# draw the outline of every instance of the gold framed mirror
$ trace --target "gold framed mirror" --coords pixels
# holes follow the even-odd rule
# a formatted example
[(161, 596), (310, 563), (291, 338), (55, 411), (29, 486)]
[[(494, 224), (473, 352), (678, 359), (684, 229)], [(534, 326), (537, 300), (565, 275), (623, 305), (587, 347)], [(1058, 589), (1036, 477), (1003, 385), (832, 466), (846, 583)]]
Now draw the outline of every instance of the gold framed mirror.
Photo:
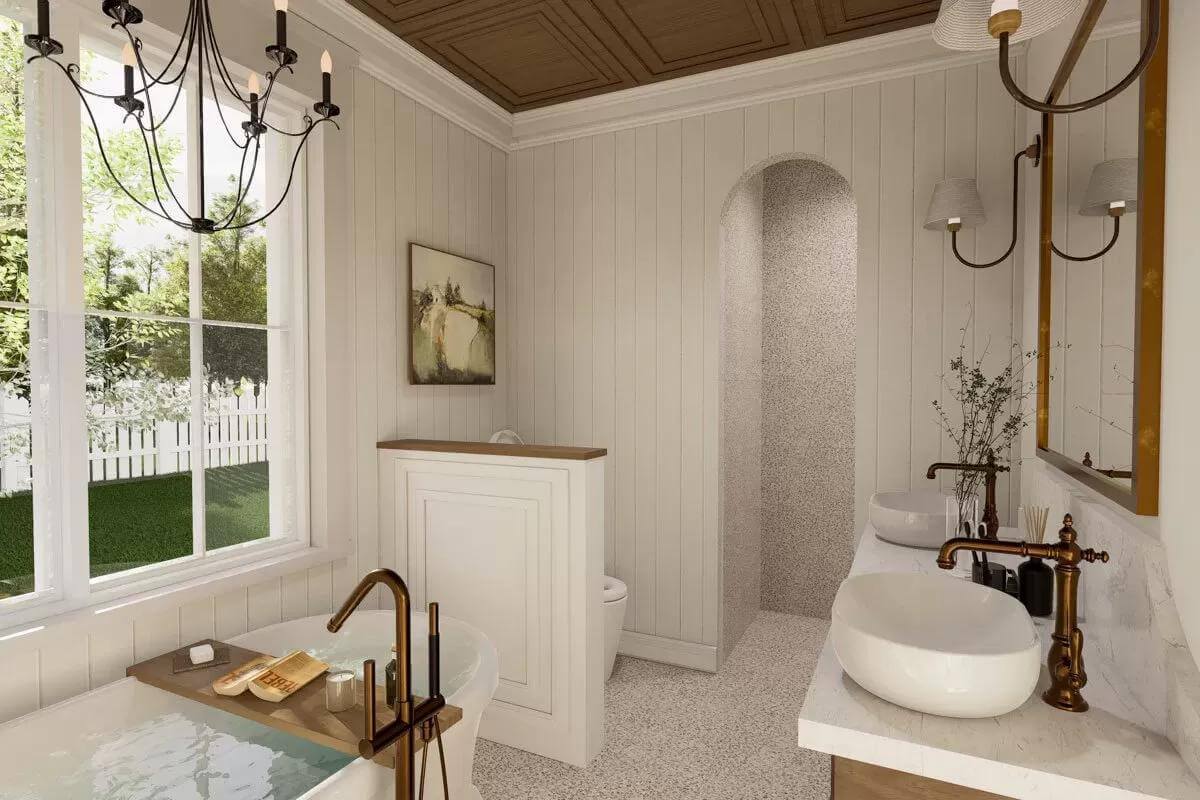
[[(1078, 171), (1091, 165), (1057, 163), (1081, 151), (1102, 169), (1105, 160), (1129, 154), (1106, 136), (1100, 145), (1069, 130), (1074, 118), (1043, 116), (1040, 208), (1036, 420), (1037, 453), (1042, 459), (1141, 516), (1158, 514), (1165, 177), (1165, 130), (1169, 2), (1161, 7), (1162, 38), (1135, 97), (1138, 128), (1129, 127), (1125, 148), (1130, 151), (1136, 134), (1137, 169), (1136, 242), (1128, 241), (1099, 260), (1076, 263), (1062, 257), (1061, 249), (1086, 249), (1097, 241), (1106, 241), (1119, 216), (1101, 223), (1080, 221), (1083, 243), (1072, 241), (1065, 216), (1074, 213), (1075, 186), (1058, 186), (1058, 193), (1069, 192), (1072, 198), (1056, 197), (1056, 175), (1065, 183), (1079, 184)], [(1051, 103), (1066, 90), (1071, 68), (1057, 74), (1047, 95)], [(1117, 99), (1093, 113), (1113, 113), (1114, 127), (1121, 123)], [(1082, 42), (1072, 42), (1075, 59), (1086, 58)], [(1056, 143), (1056, 125), (1064, 132)]]

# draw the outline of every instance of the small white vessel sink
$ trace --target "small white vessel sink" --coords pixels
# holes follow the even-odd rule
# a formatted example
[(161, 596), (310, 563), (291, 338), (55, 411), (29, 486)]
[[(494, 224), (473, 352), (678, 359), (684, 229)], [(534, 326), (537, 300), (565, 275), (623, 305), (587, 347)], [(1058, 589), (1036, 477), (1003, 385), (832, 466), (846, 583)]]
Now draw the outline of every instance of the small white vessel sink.
[(932, 490), (876, 492), (869, 502), (869, 519), (879, 538), (900, 545), (930, 549), (939, 548), (947, 538), (947, 494)]
[(1002, 715), (1021, 706), (1035, 690), (1041, 667), (1041, 646), (1030, 616), (1018, 601), (999, 591), (948, 576), (913, 573), (871, 573), (850, 577), (842, 583), (833, 604), (831, 634), (835, 652), (845, 672), (865, 689), (892, 703), (924, 713), (963, 718), (982, 718)]

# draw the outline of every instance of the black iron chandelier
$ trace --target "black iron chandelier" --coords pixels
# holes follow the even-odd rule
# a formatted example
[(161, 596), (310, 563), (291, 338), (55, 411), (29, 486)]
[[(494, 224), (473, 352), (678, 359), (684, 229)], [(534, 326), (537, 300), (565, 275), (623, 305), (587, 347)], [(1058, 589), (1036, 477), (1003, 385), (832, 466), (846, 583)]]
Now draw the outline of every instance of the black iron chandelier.
[[(101, 161), (118, 187), (141, 209), (180, 228), (203, 234), (250, 227), (263, 221), (281, 207), (294, 181), (297, 165), (309, 137), (322, 123), (333, 123), (341, 110), (331, 102), (332, 61), (327, 50), (321, 58), (322, 100), (312, 107), (318, 118), (304, 113), (300, 130), (288, 132), (267, 122), (267, 112), (277, 80), (284, 71), (291, 73), (300, 56), (287, 45), (287, 0), (276, 0), (276, 42), (264, 50), (275, 68), (267, 72), (265, 91), (253, 72), (244, 90), (238, 89), (224, 61), (213, 26), (209, 0), (190, 0), (181, 40), (160, 71), (149, 69), (143, 59), (143, 44), (132, 28), (143, 21), (143, 12), (126, 0), (102, 0), (102, 12), (113, 20), (111, 28), (120, 30), (128, 37), (123, 52), (124, 88), (120, 94), (106, 94), (82, 86), (79, 63), (63, 64), (57, 57), (64, 52), (62, 44), (50, 36), (49, 0), (38, 0), (37, 33), (26, 35), (25, 44), (37, 53), (28, 63), (44, 58), (60, 68), (78, 94), (94, 131)], [(180, 108), (185, 81), (191, 75), (197, 89), (198, 207), (195, 211), (170, 182), (159, 147), (160, 135), (171, 116)], [(152, 196), (140, 197), (128, 188), (110, 163), (91, 103), (105, 100), (115, 103), (137, 127), (143, 140)], [(205, 193), (205, 95), (211, 97), (225, 135), (241, 152), (233, 207), (216, 220), (207, 216)], [(258, 165), (263, 135), (268, 132), (299, 139), (280, 198), (248, 222), (240, 217)], [(226, 120), (218, 94), (223, 85), (226, 101), (246, 109), (250, 119), (237, 126)], [(157, 110), (150, 89), (163, 86), (167, 100)]]

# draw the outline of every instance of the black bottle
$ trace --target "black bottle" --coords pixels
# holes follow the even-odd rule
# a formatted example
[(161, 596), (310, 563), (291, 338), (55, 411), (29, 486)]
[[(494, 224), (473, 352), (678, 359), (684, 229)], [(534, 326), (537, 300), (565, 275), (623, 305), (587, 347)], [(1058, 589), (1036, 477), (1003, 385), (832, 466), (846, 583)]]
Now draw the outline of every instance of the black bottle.
[(1018, 566), (1019, 580), (1019, 598), (1031, 616), (1048, 617), (1053, 613), (1054, 591), (1054, 570), (1038, 557), (1032, 557)]
[(396, 647), (392, 646), (393, 657), (385, 667), (385, 687), (387, 708), (394, 710), (396, 706), (397, 686), (397, 670)]

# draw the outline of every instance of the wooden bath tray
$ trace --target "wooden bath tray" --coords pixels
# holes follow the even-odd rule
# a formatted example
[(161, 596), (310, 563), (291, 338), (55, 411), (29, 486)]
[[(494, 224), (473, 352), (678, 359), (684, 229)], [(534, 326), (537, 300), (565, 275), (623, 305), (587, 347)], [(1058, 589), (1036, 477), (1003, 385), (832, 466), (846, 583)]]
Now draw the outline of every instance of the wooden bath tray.
[[(353, 756), (358, 756), (358, 744), (364, 733), (363, 684), (358, 680), (358, 702), (354, 708), (340, 714), (327, 711), (325, 704), (325, 675), (320, 676), (280, 703), (265, 702), (248, 691), (235, 697), (219, 695), (210, 688), (213, 681), (232, 669), (260, 655), (257, 651), (229, 645), (230, 663), (176, 674), (172, 670), (173, 651), (129, 667), (126, 674), (148, 685), (259, 723)], [(395, 714), (386, 704), (384, 687), (376, 686), (378, 724), (380, 728), (395, 719)], [(443, 734), (462, 718), (462, 709), (448, 705), (438, 714)], [(394, 764), (394, 748), (390, 747), (374, 759), (375, 763), (391, 768)], [(424, 745), (419, 736), (414, 736), (414, 750), (420, 750)]]

